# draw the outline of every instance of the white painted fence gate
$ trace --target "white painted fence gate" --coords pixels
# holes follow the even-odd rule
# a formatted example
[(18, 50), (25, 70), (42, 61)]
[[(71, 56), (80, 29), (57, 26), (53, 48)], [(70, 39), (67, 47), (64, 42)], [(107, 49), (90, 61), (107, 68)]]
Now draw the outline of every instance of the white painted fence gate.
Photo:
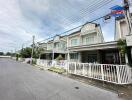
[(130, 68), (126, 65), (120, 65), (104, 64), (97, 64), (83, 63), (69, 62), (68, 67), (69, 65), (68, 70), (68, 72), (72, 74), (78, 75), (86, 77), (95, 79), (109, 82), (119, 84), (128, 84), (132, 83), (132, 68)]

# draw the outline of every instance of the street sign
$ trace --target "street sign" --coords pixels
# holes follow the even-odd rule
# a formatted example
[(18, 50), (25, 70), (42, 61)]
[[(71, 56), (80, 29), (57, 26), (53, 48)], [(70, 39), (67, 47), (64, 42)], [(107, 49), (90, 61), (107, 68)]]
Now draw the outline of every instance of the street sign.
[(118, 5), (117, 5), (115, 6), (114, 6), (109, 9), (113, 10), (111, 12), (111, 16), (117, 17), (124, 16), (124, 7), (122, 7)]

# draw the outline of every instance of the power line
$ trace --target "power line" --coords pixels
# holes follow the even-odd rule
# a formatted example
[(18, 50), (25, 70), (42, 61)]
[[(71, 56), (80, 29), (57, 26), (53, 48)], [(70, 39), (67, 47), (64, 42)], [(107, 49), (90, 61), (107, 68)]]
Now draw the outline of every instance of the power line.
[[(95, 1), (92, 2), (92, 4), (88, 5), (88, 7), (86, 9), (82, 9), (80, 11), (76, 11), (81, 14), (80, 15), (84, 15), (82, 16), (84, 18), (86, 16), (87, 13), (90, 13), (90, 16), (91, 14), (94, 13), (95, 9), (97, 9), (97, 8), (101, 8), (101, 7), (105, 6), (111, 2), (115, 0), (106, 0), (104, 1), (104, 0), (99, 0), (98, 2), (96, 1), (96, 2)], [(72, 19), (72, 22), (74, 21), (75, 22), (81, 19), (78, 19), (77, 18), (75, 19), (75, 17), (72, 17), (72, 16), (68, 17), (67, 18), (63, 17), (66, 24), (67, 23), (66, 25), (68, 25), (69, 26), (71, 23), (67, 21), (67, 19)], [(56, 18), (58, 18), (60, 16), (60, 14), (59, 15), (58, 14), (56, 15), (58, 17), (54, 18), (55, 21), (57, 21), (57, 19)], [(62, 9), (64, 9), (62, 8)], [(98, 6), (97, 6), (98, 5)], [(65, 8), (66, 8), (66, 7)], [(75, 7), (74, 8), (75, 8)], [(68, 9), (68, 8), (67, 8)], [(94, 11), (93, 10), (94, 10)], [(81, 18), (82, 19), (82, 18)], [(68, 22), (68, 23), (67, 22)]]
[[(97, 3), (92, 5), (92, 6), (88, 6), (86, 9), (89, 9), (90, 8), (93, 9), (94, 8), (95, 9), (96, 4), (100, 6), (97, 7), (96, 8), (100, 8), (110, 3), (111, 2), (115, 0), (111, 0), (109, 1), (107, 0), (107, 2), (104, 2), (102, 5), (100, 3), (102, 3), (102, 2), (98, 2)], [(64, 34), (66, 33), (73, 30), (76, 29), (82, 26), (82, 25), (80, 25), (79, 26), (64, 32), (60, 34)], [(44, 41), (53, 38), (54, 36), (50, 37), (44, 40), (41, 40)], [(85, 10), (84, 12), (80, 12), (86, 14), (87, 12), (86, 12), (87, 10)], [(91, 15), (93, 13), (93, 10), (91, 10), (89, 12), (91, 12)], [(79, 19), (74, 19), (74, 22), (79, 20)], [(70, 23), (68, 23), (68, 26), (70, 25)], [(68, 17), (68, 18), (72, 18), (72, 17)], [(85, 15), (83, 16), (84, 19)], [(100, 18), (101, 19), (102, 17)], [(105, 3), (105, 5), (104, 4)], [(97, 21), (95, 20), (95, 21)], [(103, 0), (104, 1), (104, 0)], [(83, 11), (83, 10), (82, 10)], [(58, 16), (58, 15), (57, 16)], [(104, 16), (103, 16), (104, 17)], [(66, 18), (65, 18), (66, 19)], [(97, 18), (98, 19), (98, 18)], [(64, 20), (65, 21), (65, 20)]]
[[(87, 21), (85, 24), (83, 24), (71, 29), (57, 35), (62, 35), (69, 32), (81, 27), (89, 23), (90, 23), (94, 22), (105, 17), (107, 15), (100, 17), (91, 21)], [(44, 40), (37, 42), (37, 43), (41, 42), (54, 38), (55, 36), (48, 38)]]
[[(100, 0), (96, 1), (98, 0), (94, 1), (91, 0), (92, 4), (91, 2), (89, 6), (88, 4), (88, 7), (86, 9), (82, 9), (79, 11), (76, 10), (76, 12), (80, 13), (79, 12), (81, 13), (79, 14), (84, 16), (83, 17), (79, 19), (78, 18), (74, 19), (76, 18), (74, 17), (69, 16), (71, 17), (66, 17), (66, 19), (64, 15), (63, 20), (63, 25), (65, 26), (69, 26), (73, 25), (73, 23), (78, 22), (76, 21), (80, 21), (80, 20), (85, 18), (86, 15), (87, 17), (87, 13), (90, 12), (90, 15), (95, 12), (91, 11), (94, 9), (100, 8), (107, 5), (108, 4), (113, 1), (115, 0)], [(63, 16), (59, 14), (62, 12), (58, 13), (60, 12), (56, 13), (55, 14), (56, 17), (53, 17), (52, 20), (58, 22), (56, 21), (60, 21), (61, 20), (56, 19)], [(64, 7), (66, 6), (63, 7), (62, 5), (62, 8), (65, 12), (65, 8), (67, 10), (69, 6), (67, 7), (68, 6)], [(60, 11), (58, 10), (60, 9), (55, 6), (54, 8), (58, 11)], [(70, 20), (68, 19), (72, 19), (72, 21), (68, 21)], [(73, 7), (75, 8), (74, 5)], [(69, 5), (68, 3), (67, 5)], [(70, 22), (74, 22), (72, 23)], [(49, 34), (48, 32), (47, 34)], [(53, 35), (55, 35), (54, 33)], [(89, 4), (89, 1), (88, 2)], [(97, 6), (98, 5), (100, 6)], [(54, 12), (53, 13), (54, 15)]]

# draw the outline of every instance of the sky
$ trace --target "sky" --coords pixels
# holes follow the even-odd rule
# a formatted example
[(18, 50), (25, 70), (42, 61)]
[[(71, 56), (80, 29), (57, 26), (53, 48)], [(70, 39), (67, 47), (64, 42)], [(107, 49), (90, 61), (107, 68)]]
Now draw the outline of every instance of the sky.
[[(57, 34), (59, 34), (75, 27), (79, 25), (83, 24), (88, 21), (91, 21), (95, 19), (110, 13), (110, 8), (115, 5), (121, 5), (121, 0), (0, 0), (0, 51), (4, 51), (5, 52), (13, 50), (13, 51), (17, 50), (21, 48), (22, 44), (26, 47), (32, 43), (32, 36), (35, 35), (35, 42), (40, 41), (53, 36)], [(106, 22), (105, 22), (101, 19), (95, 22), (101, 24), (102, 31), (105, 41), (113, 41), (114, 39), (114, 19), (113, 17), (110, 21)]]

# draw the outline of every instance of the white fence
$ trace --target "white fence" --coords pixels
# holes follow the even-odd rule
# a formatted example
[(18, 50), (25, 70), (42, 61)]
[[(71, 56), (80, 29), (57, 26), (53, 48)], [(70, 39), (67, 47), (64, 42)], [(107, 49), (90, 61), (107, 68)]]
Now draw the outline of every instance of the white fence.
[(65, 69), (67, 69), (67, 61), (65, 60), (55, 61), (57, 60), (45, 60), (37, 59), (37, 65), (41, 66), (45, 68), (54, 67), (61, 67)]
[(130, 68), (126, 65), (120, 65), (104, 64), (97, 64), (83, 63), (69, 62), (68, 64), (69, 68), (68, 66), (68, 71), (69, 73), (78, 75), (94, 79), (105, 81), (118, 84), (127, 84), (132, 83), (132, 68)]
[(11, 56), (0, 56), (0, 58), (11, 58)]
[(44, 68), (57, 67), (61, 67), (65, 69), (67, 69), (68, 73), (82, 76), (87, 77), (93, 79), (95, 79), (105, 81), (112, 83), (119, 84), (131, 84), (132, 82), (132, 68), (131, 68), (126, 65), (121, 65), (105, 64), (99, 64), (85, 63), (69, 62), (68, 62), (65, 60), (58, 61), (54, 60), (43, 60), (37, 59), (37, 65), (42, 66)]

